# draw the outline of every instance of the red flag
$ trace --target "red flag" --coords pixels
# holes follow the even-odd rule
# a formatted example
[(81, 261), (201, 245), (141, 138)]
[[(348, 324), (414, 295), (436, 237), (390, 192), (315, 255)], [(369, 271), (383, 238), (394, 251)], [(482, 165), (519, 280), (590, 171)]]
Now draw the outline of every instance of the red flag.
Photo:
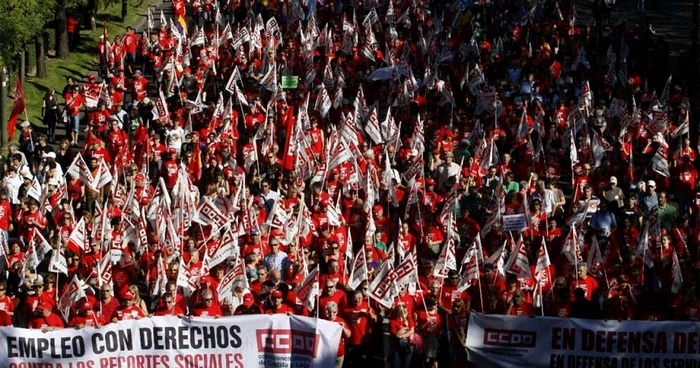
[(10, 115), (8, 122), (8, 134), (11, 140), (13, 137), (18, 117), (25, 109), (25, 101), (22, 88), (20, 80), (18, 76), (16, 86), (15, 97)]
[(287, 127), (287, 132), (286, 137), (287, 141), (285, 147), (285, 151), (283, 159), (283, 169), (290, 171), (294, 170), (294, 165), (297, 155), (297, 146), (296, 137), (294, 131), (296, 124), (293, 114), (294, 109), (293, 106), (289, 106), (285, 112), (284, 121)]

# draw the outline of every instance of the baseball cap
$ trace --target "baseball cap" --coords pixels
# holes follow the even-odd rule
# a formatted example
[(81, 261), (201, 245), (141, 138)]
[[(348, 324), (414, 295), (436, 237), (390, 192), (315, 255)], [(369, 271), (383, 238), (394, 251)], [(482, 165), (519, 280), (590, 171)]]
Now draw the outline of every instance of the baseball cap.
[(282, 292), (278, 290), (276, 290), (272, 292), (272, 297), (275, 298), (282, 298), (283, 296)]
[(122, 299), (128, 300), (132, 300), (135, 297), (133, 293), (129, 291), (127, 291), (122, 294)]
[(656, 187), (656, 184), (654, 180), (650, 180), (647, 182), (647, 186), (652, 187)]
[(252, 294), (248, 293), (243, 296), (243, 302), (242, 304), (247, 307), (248, 307), (252, 306), (254, 302), (254, 298)]
[(483, 267), (484, 267), (484, 270), (494, 270), (495, 268), (495, 266), (493, 264), (489, 263), (485, 263)]
[(616, 177), (615, 176), (611, 176), (609, 180), (610, 183), (613, 184), (617, 184), (618, 182)]

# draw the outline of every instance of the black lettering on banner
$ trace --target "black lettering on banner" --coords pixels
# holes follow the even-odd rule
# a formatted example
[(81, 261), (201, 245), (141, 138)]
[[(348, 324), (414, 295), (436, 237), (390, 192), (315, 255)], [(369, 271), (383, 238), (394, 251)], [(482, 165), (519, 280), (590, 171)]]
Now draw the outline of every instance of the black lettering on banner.
[(205, 347), (206, 348), (215, 347), (216, 345), (216, 332), (213, 327), (214, 326), (204, 326), (203, 329), (203, 343)]
[(228, 331), (226, 327), (227, 326), (217, 326), (216, 329), (216, 333), (218, 346), (217, 347), (221, 349), (224, 349), (228, 347)]
[[(176, 329), (173, 327), (165, 327), (164, 331), (165, 349), (173, 349), (178, 348), (178, 345), (175, 337), (176, 335)], [(182, 343), (186, 343), (186, 341), (182, 341)], [(179, 348), (183, 348), (185, 347), (179, 346)]]
[[(180, 341), (180, 347), (183, 349), (189, 349), (189, 347), (195, 339), (194, 340), (194, 335), (193, 331), (189, 329), (185, 326), (179, 326), (178, 329), (177, 333), (178, 337), (178, 341)], [(188, 332), (190, 332), (189, 336)]]
[(151, 349), (153, 345), (151, 335), (150, 329), (146, 328), (141, 328), (139, 329), (139, 333), (141, 344), (141, 349), (146, 350), (147, 350)]
[(163, 350), (164, 348), (162, 338), (163, 327), (154, 327), (153, 330), (154, 344), (154, 348), (157, 350)]
[(239, 334), (240, 334), (241, 330), (240, 326), (235, 325), (231, 325), (229, 329), (231, 336), (230, 348), (240, 348), (242, 345), (242, 340)]
[(203, 342), (204, 341), (200, 340), (203, 334), (200, 328), (195, 326), (191, 326), (193, 327), (190, 327), (190, 337), (191, 345), (192, 349), (198, 349), (202, 348)]

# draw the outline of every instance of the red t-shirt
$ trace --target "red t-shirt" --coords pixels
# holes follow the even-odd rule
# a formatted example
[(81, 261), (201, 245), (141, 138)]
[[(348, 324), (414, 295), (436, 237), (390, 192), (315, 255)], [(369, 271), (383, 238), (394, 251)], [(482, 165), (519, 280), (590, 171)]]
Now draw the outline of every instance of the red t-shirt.
[(201, 306), (193, 310), (192, 315), (198, 317), (222, 317), (223, 315), (219, 306), (213, 303), (207, 307)]
[(352, 307), (350, 306), (346, 307), (344, 311), (344, 319), (347, 323), (348, 327), (351, 331), (351, 335), (345, 342), (351, 345), (360, 345), (370, 339), (370, 328), (369, 324), (370, 318), (370, 308), (367, 302), (363, 301), (357, 306)]
[(135, 34), (126, 34), (123, 39), (123, 43), (125, 47), (127, 53), (135, 53), (136, 51), (137, 46), (138, 42), (138, 36)]
[(579, 278), (578, 280), (575, 279), (571, 281), (571, 288), (572, 296), (575, 288), (582, 288), (585, 292), (586, 299), (591, 300), (592, 294), (598, 287), (597, 281), (592, 277), (587, 275), (584, 279)]
[(429, 312), (422, 310), (418, 312), (417, 319), (417, 324), (419, 327), (423, 336), (434, 336), (438, 335), (441, 329), (443, 323), (442, 318), (440, 314), (437, 309), (435, 311)]
[(142, 318), (146, 316), (141, 309), (137, 305), (133, 305), (129, 307), (123, 307), (116, 310), (112, 315), (112, 319), (116, 318), (119, 321), (132, 320)]
[(30, 322), (29, 327), (33, 329), (41, 329), (45, 327), (55, 327), (64, 328), (64, 323), (56, 314), (52, 313), (47, 317), (41, 316), (33, 318)]
[(13, 326), (11, 318), (8, 313), (2, 310), (0, 310), (0, 326)]

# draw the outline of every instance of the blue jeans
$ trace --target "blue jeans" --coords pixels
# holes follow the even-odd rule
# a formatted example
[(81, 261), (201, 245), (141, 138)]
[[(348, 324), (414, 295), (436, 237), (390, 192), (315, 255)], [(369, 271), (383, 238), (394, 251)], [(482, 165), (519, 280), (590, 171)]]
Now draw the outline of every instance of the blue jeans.
[(80, 115), (75, 115), (77, 116), (70, 116), (69, 119), (70, 125), (70, 129), (74, 132), (79, 133), (80, 123)]
[(392, 345), (392, 366), (395, 368), (409, 368), (411, 364), (411, 360), (413, 355), (414, 350), (413, 348), (406, 339), (399, 339), (393, 338), (394, 342)]

